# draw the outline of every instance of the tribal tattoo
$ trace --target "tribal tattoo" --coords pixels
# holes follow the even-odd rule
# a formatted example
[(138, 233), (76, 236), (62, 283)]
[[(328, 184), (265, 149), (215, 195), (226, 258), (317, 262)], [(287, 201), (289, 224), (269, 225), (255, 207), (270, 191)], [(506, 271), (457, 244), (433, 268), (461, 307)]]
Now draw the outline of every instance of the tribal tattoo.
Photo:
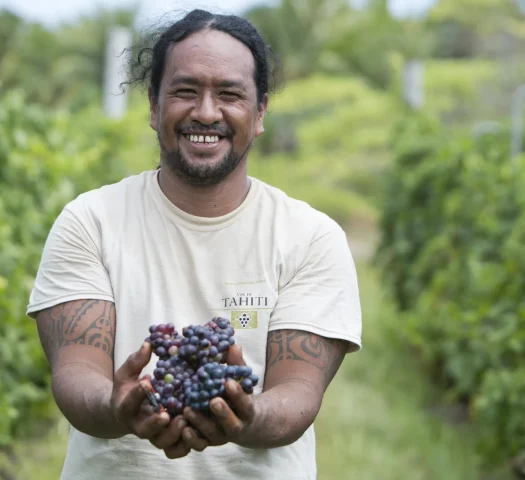
[(39, 313), (38, 317), (39, 333), (44, 350), (50, 359), (54, 356), (61, 347), (72, 345), (87, 345), (100, 349), (113, 359), (115, 327), (115, 307), (113, 303), (101, 300), (79, 300), (58, 305)]
[(316, 367), (324, 373), (325, 380), (328, 382), (333, 378), (343, 359), (347, 348), (346, 343), (339, 340), (325, 338), (308, 332), (292, 330), (279, 330), (268, 333), (267, 354), (266, 362), (268, 369), (282, 361), (287, 360), (294, 360), (306, 362)]

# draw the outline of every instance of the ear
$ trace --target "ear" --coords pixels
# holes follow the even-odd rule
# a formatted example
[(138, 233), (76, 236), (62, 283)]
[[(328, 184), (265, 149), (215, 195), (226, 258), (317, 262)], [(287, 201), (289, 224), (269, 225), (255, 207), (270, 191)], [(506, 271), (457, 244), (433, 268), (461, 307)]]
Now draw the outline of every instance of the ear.
[(268, 96), (267, 92), (264, 96), (263, 101), (259, 104), (257, 118), (255, 128), (255, 137), (262, 135), (264, 132), (264, 118), (267, 110), (268, 104)]
[(153, 96), (152, 90), (150, 86), (148, 89), (148, 94), (150, 106), (150, 126), (153, 130), (157, 130), (158, 105), (157, 98)]

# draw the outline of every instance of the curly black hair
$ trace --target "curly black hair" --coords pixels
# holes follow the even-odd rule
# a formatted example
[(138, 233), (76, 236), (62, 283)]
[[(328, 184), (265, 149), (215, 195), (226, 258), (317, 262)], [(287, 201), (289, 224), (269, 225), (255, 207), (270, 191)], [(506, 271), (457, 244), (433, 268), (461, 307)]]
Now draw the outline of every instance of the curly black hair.
[(122, 84), (140, 84), (151, 89), (152, 96), (158, 98), (161, 81), (165, 68), (166, 55), (170, 46), (182, 41), (193, 33), (208, 29), (213, 29), (224, 32), (239, 40), (250, 49), (255, 61), (254, 79), (259, 103), (263, 102), (265, 94), (272, 92), (276, 85), (277, 71), (279, 63), (278, 58), (253, 25), (247, 19), (234, 15), (225, 15), (215, 14), (196, 8), (181, 19), (170, 24), (147, 36), (136, 58), (131, 57), (130, 64), (130, 79)]

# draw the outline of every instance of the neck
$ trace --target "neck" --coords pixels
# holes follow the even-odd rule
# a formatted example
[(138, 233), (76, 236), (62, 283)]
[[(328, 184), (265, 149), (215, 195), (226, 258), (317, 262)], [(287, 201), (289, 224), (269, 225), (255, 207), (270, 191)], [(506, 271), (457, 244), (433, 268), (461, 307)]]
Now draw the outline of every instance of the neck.
[(248, 193), (250, 186), (250, 181), (247, 175), (246, 161), (244, 159), (229, 176), (217, 185), (207, 186), (196, 186), (188, 183), (171, 171), (167, 165), (162, 163), (158, 178), (159, 185), (164, 194), (175, 206), (189, 214), (201, 217), (216, 217), (225, 215), (233, 211), (241, 205)]

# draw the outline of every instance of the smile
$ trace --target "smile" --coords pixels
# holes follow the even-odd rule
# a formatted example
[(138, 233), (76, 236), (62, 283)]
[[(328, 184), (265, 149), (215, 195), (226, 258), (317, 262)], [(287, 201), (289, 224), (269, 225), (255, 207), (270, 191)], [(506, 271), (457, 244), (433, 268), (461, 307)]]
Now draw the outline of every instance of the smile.
[(215, 144), (219, 142), (220, 141), (220, 137), (216, 135), (205, 135), (207, 136), (201, 135), (197, 135), (191, 134), (189, 135), (184, 135), (184, 137), (188, 140), (193, 143), (200, 144)]

